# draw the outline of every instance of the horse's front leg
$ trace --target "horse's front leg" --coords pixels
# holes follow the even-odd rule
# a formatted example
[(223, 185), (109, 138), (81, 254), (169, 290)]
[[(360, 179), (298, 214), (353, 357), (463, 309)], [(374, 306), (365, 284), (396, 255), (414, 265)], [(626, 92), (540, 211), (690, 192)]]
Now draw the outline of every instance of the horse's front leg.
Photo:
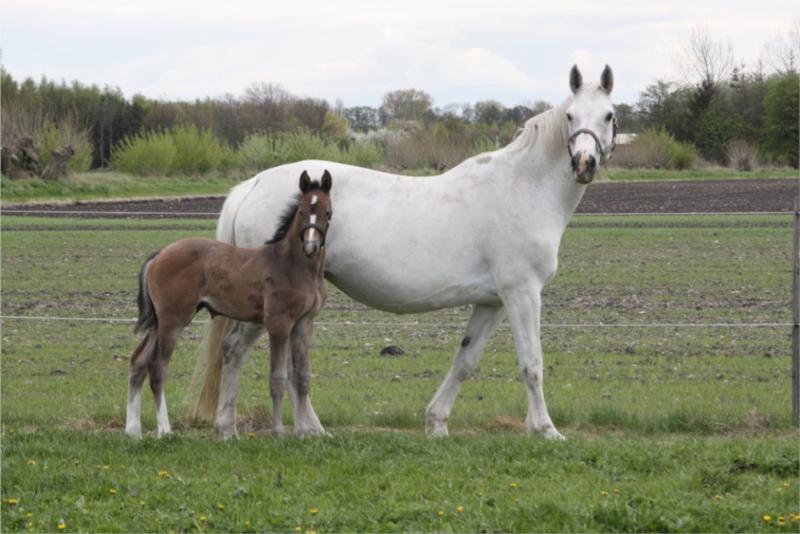
[(429, 436), (434, 437), (448, 436), (448, 419), (454, 402), (459, 390), (461, 383), (472, 375), (482, 354), (486, 341), (496, 328), (503, 316), (503, 308), (498, 306), (475, 305), (451, 369), (426, 409), (426, 430)]
[(543, 355), (540, 338), (541, 286), (537, 284), (529, 284), (504, 293), (502, 297), (510, 323), (517, 351), (519, 372), (526, 388), (528, 401), (528, 411), (526, 422), (529, 433), (541, 434), (550, 439), (564, 439), (552, 422), (546, 406), (543, 390)]
[(224, 439), (237, 436), (236, 413), (236, 404), (238, 388), (242, 368), (247, 361), (250, 349), (263, 333), (263, 326), (255, 323), (238, 322), (223, 341), (223, 357), (220, 382), (220, 391), (215, 420), (215, 428), (220, 436)]
[(288, 364), (290, 348), (289, 344), (290, 328), (269, 328), (270, 348), (270, 393), (273, 405), (272, 430), (273, 436), (280, 437), (285, 434), (282, 418), (281, 403), (287, 388), (288, 376)]
[(295, 324), (291, 334), (291, 379), (289, 383), (290, 394), (294, 408), (294, 432), (295, 436), (314, 435), (328, 435), (314, 410), (309, 397), (310, 385), (310, 365), (309, 350), (313, 329), (313, 322), (310, 317), (302, 319)]

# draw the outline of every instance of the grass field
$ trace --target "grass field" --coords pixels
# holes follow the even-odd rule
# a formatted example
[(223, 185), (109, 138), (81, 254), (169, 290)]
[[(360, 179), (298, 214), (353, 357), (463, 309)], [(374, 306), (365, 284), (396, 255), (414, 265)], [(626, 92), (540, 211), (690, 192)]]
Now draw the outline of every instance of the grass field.
[[(132, 442), (123, 436), (127, 358), (136, 341), (130, 320), (135, 316), (135, 276), (146, 255), (179, 236), (213, 235), (213, 220), (93, 220), (2, 217), (0, 280), (2, 287), (2, 526), (4, 531), (58, 531), (62, 521), (64, 531), (417, 531), (798, 531), (798, 436), (790, 417), (790, 329), (785, 326), (657, 326), (696, 323), (789, 323), (791, 276), (791, 216), (576, 217), (562, 243), (559, 273), (544, 294), (545, 389), (552, 417), (568, 441), (556, 444), (524, 435), (525, 393), (516, 375), (511, 331), (504, 322), (489, 344), (476, 376), (463, 386), (450, 421), (451, 439), (425, 439), (423, 410), (447, 371), (469, 310), (465, 308), (413, 316), (396, 316), (369, 310), (331, 288), (329, 301), (318, 320), (312, 355), (312, 399), (332, 439), (276, 440), (269, 437), (266, 344), (262, 339), (245, 369), (239, 399), (240, 441), (218, 442), (208, 426), (190, 427), (184, 417), (195, 353), (202, 335), (202, 315), (185, 333), (172, 362), (167, 390), (176, 437)], [(155, 429), (152, 400), (144, 397), (144, 431)], [(405, 349), (405, 357), (381, 358), (378, 350), (392, 343)]]

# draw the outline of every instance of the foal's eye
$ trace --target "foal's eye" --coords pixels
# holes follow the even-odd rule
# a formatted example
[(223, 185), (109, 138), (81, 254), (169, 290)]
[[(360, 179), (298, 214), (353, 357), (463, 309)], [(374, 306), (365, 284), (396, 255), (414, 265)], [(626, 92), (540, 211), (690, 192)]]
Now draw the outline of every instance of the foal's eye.
[(608, 123), (609, 122), (613, 119), (614, 115), (613, 112), (609, 112), (606, 116), (605, 119)]
[(566, 114), (567, 120), (571, 122), (572, 120), (572, 115), (569, 113)]

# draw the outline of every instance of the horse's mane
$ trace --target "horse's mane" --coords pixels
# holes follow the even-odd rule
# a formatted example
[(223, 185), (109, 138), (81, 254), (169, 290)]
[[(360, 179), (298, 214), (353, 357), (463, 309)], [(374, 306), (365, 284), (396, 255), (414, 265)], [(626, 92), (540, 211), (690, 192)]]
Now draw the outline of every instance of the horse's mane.
[[(273, 244), (282, 240), (287, 234), (291, 226), (297, 212), (302, 195), (301, 193), (297, 193), (286, 207), (282, 213), (279, 220), (278, 226), (272, 238), (266, 241), (265, 244)], [(321, 184), (317, 181), (313, 181), (309, 187), (308, 191), (321, 190)]]
[(531, 150), (535, 145), (539, 151), (545, 152), (563, 150), (566, 145), (568, 137), (568, 132), (565, 119), (565, 113), (573, 98), (569, 97), (558, 106), (537, 115), (527, 120), (523, 128), (519, 130), (518, 135), (501, 151), (510, 152), (517, 152), (523, 150)]

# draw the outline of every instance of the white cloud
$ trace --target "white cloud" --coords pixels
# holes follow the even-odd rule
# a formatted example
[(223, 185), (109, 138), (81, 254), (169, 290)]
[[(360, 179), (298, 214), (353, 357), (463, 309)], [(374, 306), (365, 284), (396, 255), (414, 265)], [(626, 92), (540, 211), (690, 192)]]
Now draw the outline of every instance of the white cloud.
[(355, 0), (331, 1), (258, 2), (242, 0), (117, 1), (83, 0), (5, 0), (0, 25), (4, 66), (17, 78), (47, 76), (51, 78), (120, 86), (128, 96), (139, 91), (149, 96), (191, 99), (228, 93), (241, 94), (251, 82), (266, 81), (279, 83), (295, 94), (329, 99), (342, 98), (346, 105), (377, 104), (385, 91), (412, 86), (430, 93), (438, 105), (496, 97), (509, 106), (527, 100), (559, 101), (568, 93), (567, 76), (572, 63), (579, 64), (586, 80), (597, 77), (606, 62), (615, 69), (616, 100), (633, 102), (642, 88), (660, 78), (672, 76), (672, 57), (687, 39), (692, 26), (707, 23), (715, 38), (732, 41), (737, 55), (749, 63), (757, 58), (770, 35), (785, 30), (798, 9), (785, 0), (767, 0), (754, 4), (741, 0), (675, 0), (669, 3), (610, 0), (602, 5), (586, 0), (532, 2), (469, 0), (436, 2), (413, 0), (390, 4)]

